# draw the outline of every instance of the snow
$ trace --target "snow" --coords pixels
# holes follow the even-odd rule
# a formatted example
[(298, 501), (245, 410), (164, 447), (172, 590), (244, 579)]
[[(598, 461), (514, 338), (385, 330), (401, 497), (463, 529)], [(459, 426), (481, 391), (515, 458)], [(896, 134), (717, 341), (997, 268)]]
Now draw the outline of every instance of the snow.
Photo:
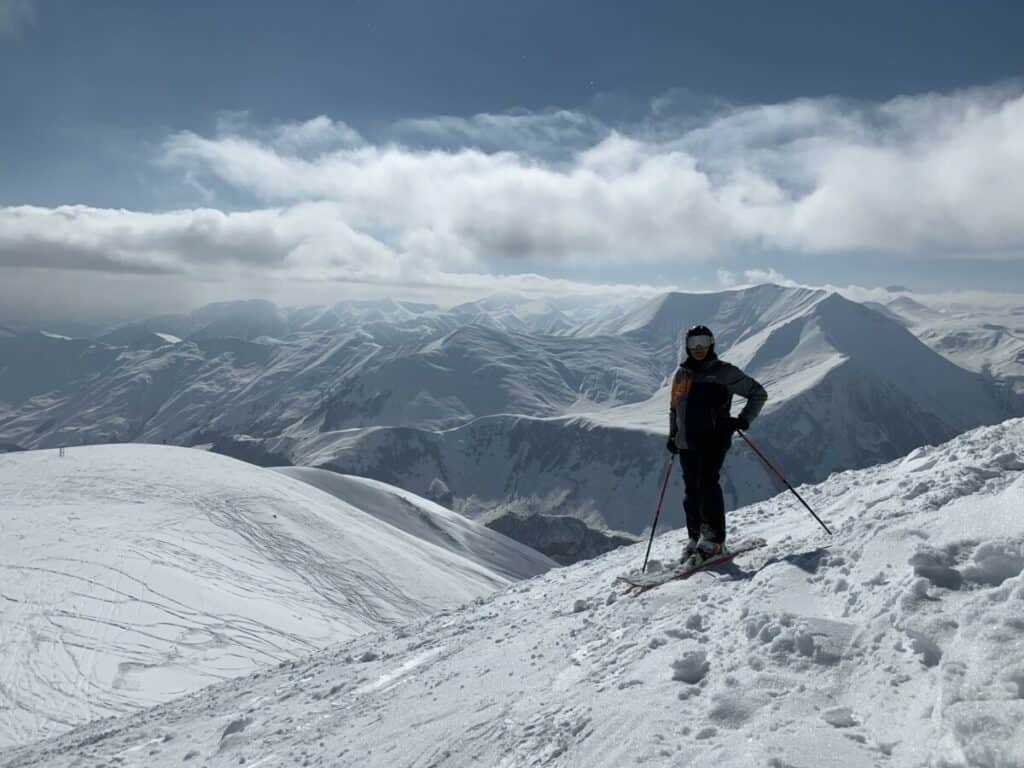
[(924, 306), (906, 297), (889, 302), (887, 309), (898, 315), (917, 336), (936, 351), (964, 368), (989, 376), (1019, 394), (1024, 393), (1024, 306), (1003, 305), (999, 306), (946, 306), (935, 309)]
[[(469, 602), (368, 632), (301, 659), (293, 658), (123, 718), (92, 723), (59, 737), (9, 750), (0, 759), (2, 767), (108, 765), (161, 767), (174, 765), (445, 766), (690, 766), (802, 768), (874, 766), (956, 768), (1011, 768), (1024, 762), (1024, 422), (1020, 418), (969, 432), (941, 445), (921, 447), (888, 464), (834, 474), (821, 484), (797, 489), (836, 533), (830, 539), (789, 493), (737, 510), (729, 515), (732, 538), (763, 536), (770, 545), (707, 574), (665, 585), (638, 597), (623, 597), (614, 577), (640, 567), (646, 542), (534, 577)], [(679, 531), (657, 537), (653, 568), (676, 557), (683, 544)]]
[[(898, 321), (827, 291), (764, 285), (743, 290), (701, 294), (665, 293), (641, 304), (603, 305), (499, 296), (448, 309), (391, 300), (282, 311), (266, 301), (215, 304), (187, 315), (158, 317), (125, 326), (103, 337), (109, 344), (32, 337), (0, 339), (0, 443), (37, 448), (126, 441), (216, 446), (215, 450), (265, 464), (316, 466), (378, 480), (428, 498), (438, 479), (451, 491), (447, 506), (475, 520), (504, 514), (571, 515), (593, 527), (642, 535), (649, 524), (649, 491), (663, 472), (669, 378), (679, 361), (681, 332), (699, 320), (715, 329), (722, 358), (745, 368), (768, 387), (769, 401), (751, 434), (792, 482), (819, 482), (836, 471), (895, 459), (918, 446), (944, 441), (970, 428), (1024, 413), (1024, 400), (1004, 390), (998, 372), (1010, 364), (1014, 346), (976, 349), (979, 372), (963, 369), (917, 339)], [(733, 506), (768, 498), (780, 487), (746, 448), (739, 445), (726, 463), (726, 499)], [(678, 503), (678, 484), (671, 485), (666, 502)], [(916, 310), (904, 301), (887, 312)], [(158, 333), (185, 339), (169, 345)], [(678, 526), (682, 517), (672, 514), (665, 525)], [(917, 310), (915, 317), (946, 316)]]
[(30, 452), (0, 455), (0, 654), (0, 748), (54, 734), (91, 719), (128, 712), (177, 697), (211, 683), (304, 655), (313, 650), (470, 600), (554, 566), (553, 562), (517, 543), (413, 495), (379, 485), (335, 487), (331, 496), (302, 481), (199, 450), (147, 445), (115, 445)]
[(527, 547), (517, 543), (438, 504), (403, 490), (378, 481), (311, 468), (287, 467), (273, 470), (302, 481), (333, 495), (387, 523), (420, 539), (460, 555), (469, 560), (512, 579), (520, 579), (537, 574), (553, 566), (553, 562)]

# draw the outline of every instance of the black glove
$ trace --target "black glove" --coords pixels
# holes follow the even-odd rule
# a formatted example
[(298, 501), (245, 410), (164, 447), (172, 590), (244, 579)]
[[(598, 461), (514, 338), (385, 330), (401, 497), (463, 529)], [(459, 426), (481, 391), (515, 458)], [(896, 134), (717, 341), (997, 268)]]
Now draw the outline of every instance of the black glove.
[(730, 417), (728, 424), (732, 433), (738, 430), (747, 431), (750, 425), (748, 420), (742, 416)]
[(674, 437), (669, 437), (666, 444), (666, 447), (669, 452), (673, 454), (678, 454), (679, 450)]

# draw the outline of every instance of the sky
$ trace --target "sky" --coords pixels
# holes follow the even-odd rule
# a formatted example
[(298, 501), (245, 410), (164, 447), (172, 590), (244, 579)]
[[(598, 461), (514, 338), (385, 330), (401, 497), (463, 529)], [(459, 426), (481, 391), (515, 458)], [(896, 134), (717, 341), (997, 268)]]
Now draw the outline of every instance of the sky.
[(58, 3), (51, 0), (0, 0), (0, 173), (0, 320), (49, 314), (108, 315), (180, 310), (218, 299), (263, 297), (294, 305), (390, 295), (449, 303), (501, 291), (536, 293), (718, 290), (771, 277), (810, 285), (906, 286), (919, 291), (1024, 291), (1024, 47), (1018, 45), (1024, 7), (1012, 2), (951, 3), (561, 2), (479, 0), (267, 3)]

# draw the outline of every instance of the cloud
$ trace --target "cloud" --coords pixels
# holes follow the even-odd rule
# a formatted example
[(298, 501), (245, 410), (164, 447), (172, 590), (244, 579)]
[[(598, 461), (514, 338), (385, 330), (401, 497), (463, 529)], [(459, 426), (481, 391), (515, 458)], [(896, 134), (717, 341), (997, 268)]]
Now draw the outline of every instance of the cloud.
[(651, 154), (645, 145), (615, 134), (581, 154), (570, 169), (551, 168), (515, 152), (488, 154), (470, 148), (457, 151), (415, 151), (399, 146), (367, 146), (335, 151), (313, 161), (282, 154), (263, 142), (235, 137), (216, 140), (182, 132), (167, 140), (163, 162), (193, 175), (206, 174), (247, 193), (263, 204), (288, 204), (311, 199), (334, 201), (353, 228), (375, 232), (398, 247), (432, 243), (458, 260), (489, 264), (513, 261), (563, 261), (575, 264), (653, 262), (679, 256), (687, 260), (712, 258), (735, 238), (723, 210), (691, 156), (681, 153)]
[[(592, 118), (569, 111), (404, 121), (399, 131), (446, 137), (459, 146), (444, 149), (361, 143), (340, 124), (325, 118), (273, 130), (277, 139), (239, 133), (211, 138), (184, 131), (166, 140), (164, 166), (211, 177), (266, 204), (289, 204), (310, 199), (333, 200), (354, 229), (373, 231), (394, 247), (428, 243), (486, 264), (513, 261), (586, 263), (711, 262), (750, 248), (780, 249), (815, 256), (856, 252), (887, 253), (907, 257), (984, 255), (988, 258), (1016, 258), (1024, 244), (1024, 219), (1016, 210), (1024, 194), (1024, 96), (1014, 84), (948, 94), (905, 97), (877, 105), (822, 98), (720, 111), (696, 127), (685, 122), (673, 136), (674, 116), (632, 134), (604, 128)], [(316, 157), (299, 156), (284, 146), (327, 136), (339, 138)], [(557, 162), (546, 158), (547, 148), (561, 140), (581, 147)]]
[(0, 37), (12, 37), (35, 22), (35, 0), (0, 0)]
[(916, 257), (981, 255), (987, 258), (1018, 258), (1024, 242), (1024, 221), (1015, 211), (1024, 189), (1024, 97), (1020, 83), (943, 95), (903, 97), (877, 106), (834, 100), (809, 101), (737, 110), (682, 138), (679, 144), (707, 159), (706, 167), (734, 214), (738, 228), (752, 238), (775, 247), (814, 255), (862, 251)]
[(333, 202), (303, 203), (288, 208), (232, 213), (203, 209), (158, 213), (143, 213), (70, 206), (50, 209), (27, 206), (0, 208), (0, 307), (5, 318), (41, 322), (47, 318), (65, 320), (98, 317), (110, 322), (140, 315), (177, 311), (219, 300), (264, 297), (286, 305), (334, 302), (344, 298), (366, 298), (398, 295), (438, 302), (455, 303), (493, 293), (512, 292), (527, 295), (608, 294), (619, 298), (652, 295), (659, 287), (594, 282), (583, 283), (531, 273), (496, 275), (478, 271), (452, 271), (427, 258), (398, 252), (345, 224)]
[(364, 234), (353, 231), (337, 214), (335, 205), (311, 203), (280, 209), (227, 213), (209, 208), (165, 213), (146, 213), (68, 206), (51, 209), (28, 206), (0, 208), (0, 267), (26, 267), (115, 273), (201, 275), (240, 269), (284, 273), (294, 278), (311, 277), (331, 279), (339, 274), (350, 278), (393, 280), (401, 277), (395, 255), (384, 245)]
[[(936, 259), (1020, 262), (1024, 247), (1024, 218), (1018, 214), (1024, 188), (1024, 85), (1014, 82), (947, 94), (925, 94), (876, 104), (838, 99), (814, 99), (685, 113), (677, 96), (664, 100), (632, 125), (610, 126), (580, 112), (557, 111), (404, 121), (393, 128), (398, 140), (370, 141), (345, 123), (322, 115), (303, 122), (259, 125), (247, 113), (224, 113), (211, 136), (185, 130), (167, 137), (160, 150), (159, 165), (195, 189), (203, 207), (163, 214), (88, 208), (0, 207), (0, 266), (117, 274), (170, 274), (197, 281), (260, 276), (277, 284), (389, 286), (412, 290), (464, 291), (467, 285), (517, 291), (521, 282), (549, 287), (633, 282), (643, 289), (702, 273), (724, 285), (787, 281), (779, 271), (796, 273), (800, 260), (848, 259), (860, 255), (934, 264)], [(223, 186), (249, 211), (223, 212), (208, 206)]]
[(739, 275), (729, 270), (721, 269), (717, 270), (717, 278), (720, 285), (726, 288), (740, 288), (769, 283), (777, 285), (796, 287), (800, 285), (797, 282), (787, 277), (773, 268), (748, 269), (744, 271)]
[(355, 147), (365, 144), (363, 137), (347, 123), (321, 115), (305, 121), (274, 124), (268, 126), (255, 123), (249, 111), (223, 111), (218, 114), (214, 139), (221, 141), (254, 140), (285, 156), (312, 157), (337, 149)]
[(358, 132), (343, 122), (334, 120), (322, 115), (307, 121), (299, 123), (295, 122), (283, 124), (273, 129), (273, 145), (286, 152), (298, 153), (309, 150), (322, 151), (339, 147), (356, 146), (363, 144), (363, 140)]

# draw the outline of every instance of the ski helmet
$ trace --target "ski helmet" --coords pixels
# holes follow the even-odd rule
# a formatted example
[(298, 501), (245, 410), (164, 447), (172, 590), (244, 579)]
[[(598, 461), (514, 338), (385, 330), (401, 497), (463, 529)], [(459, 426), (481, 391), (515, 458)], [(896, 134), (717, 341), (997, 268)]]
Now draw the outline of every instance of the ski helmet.
[(704, 325), (699, 324), (691, 327), (687, 330), (685, 337), (685, 345), (687, 350), (687, 354), (689, 354), (690, 339), (697, 337), (705, 337), (708, 341), (708, 354), (714, 353), (715, 340), (714, 335), (710, 329)]

